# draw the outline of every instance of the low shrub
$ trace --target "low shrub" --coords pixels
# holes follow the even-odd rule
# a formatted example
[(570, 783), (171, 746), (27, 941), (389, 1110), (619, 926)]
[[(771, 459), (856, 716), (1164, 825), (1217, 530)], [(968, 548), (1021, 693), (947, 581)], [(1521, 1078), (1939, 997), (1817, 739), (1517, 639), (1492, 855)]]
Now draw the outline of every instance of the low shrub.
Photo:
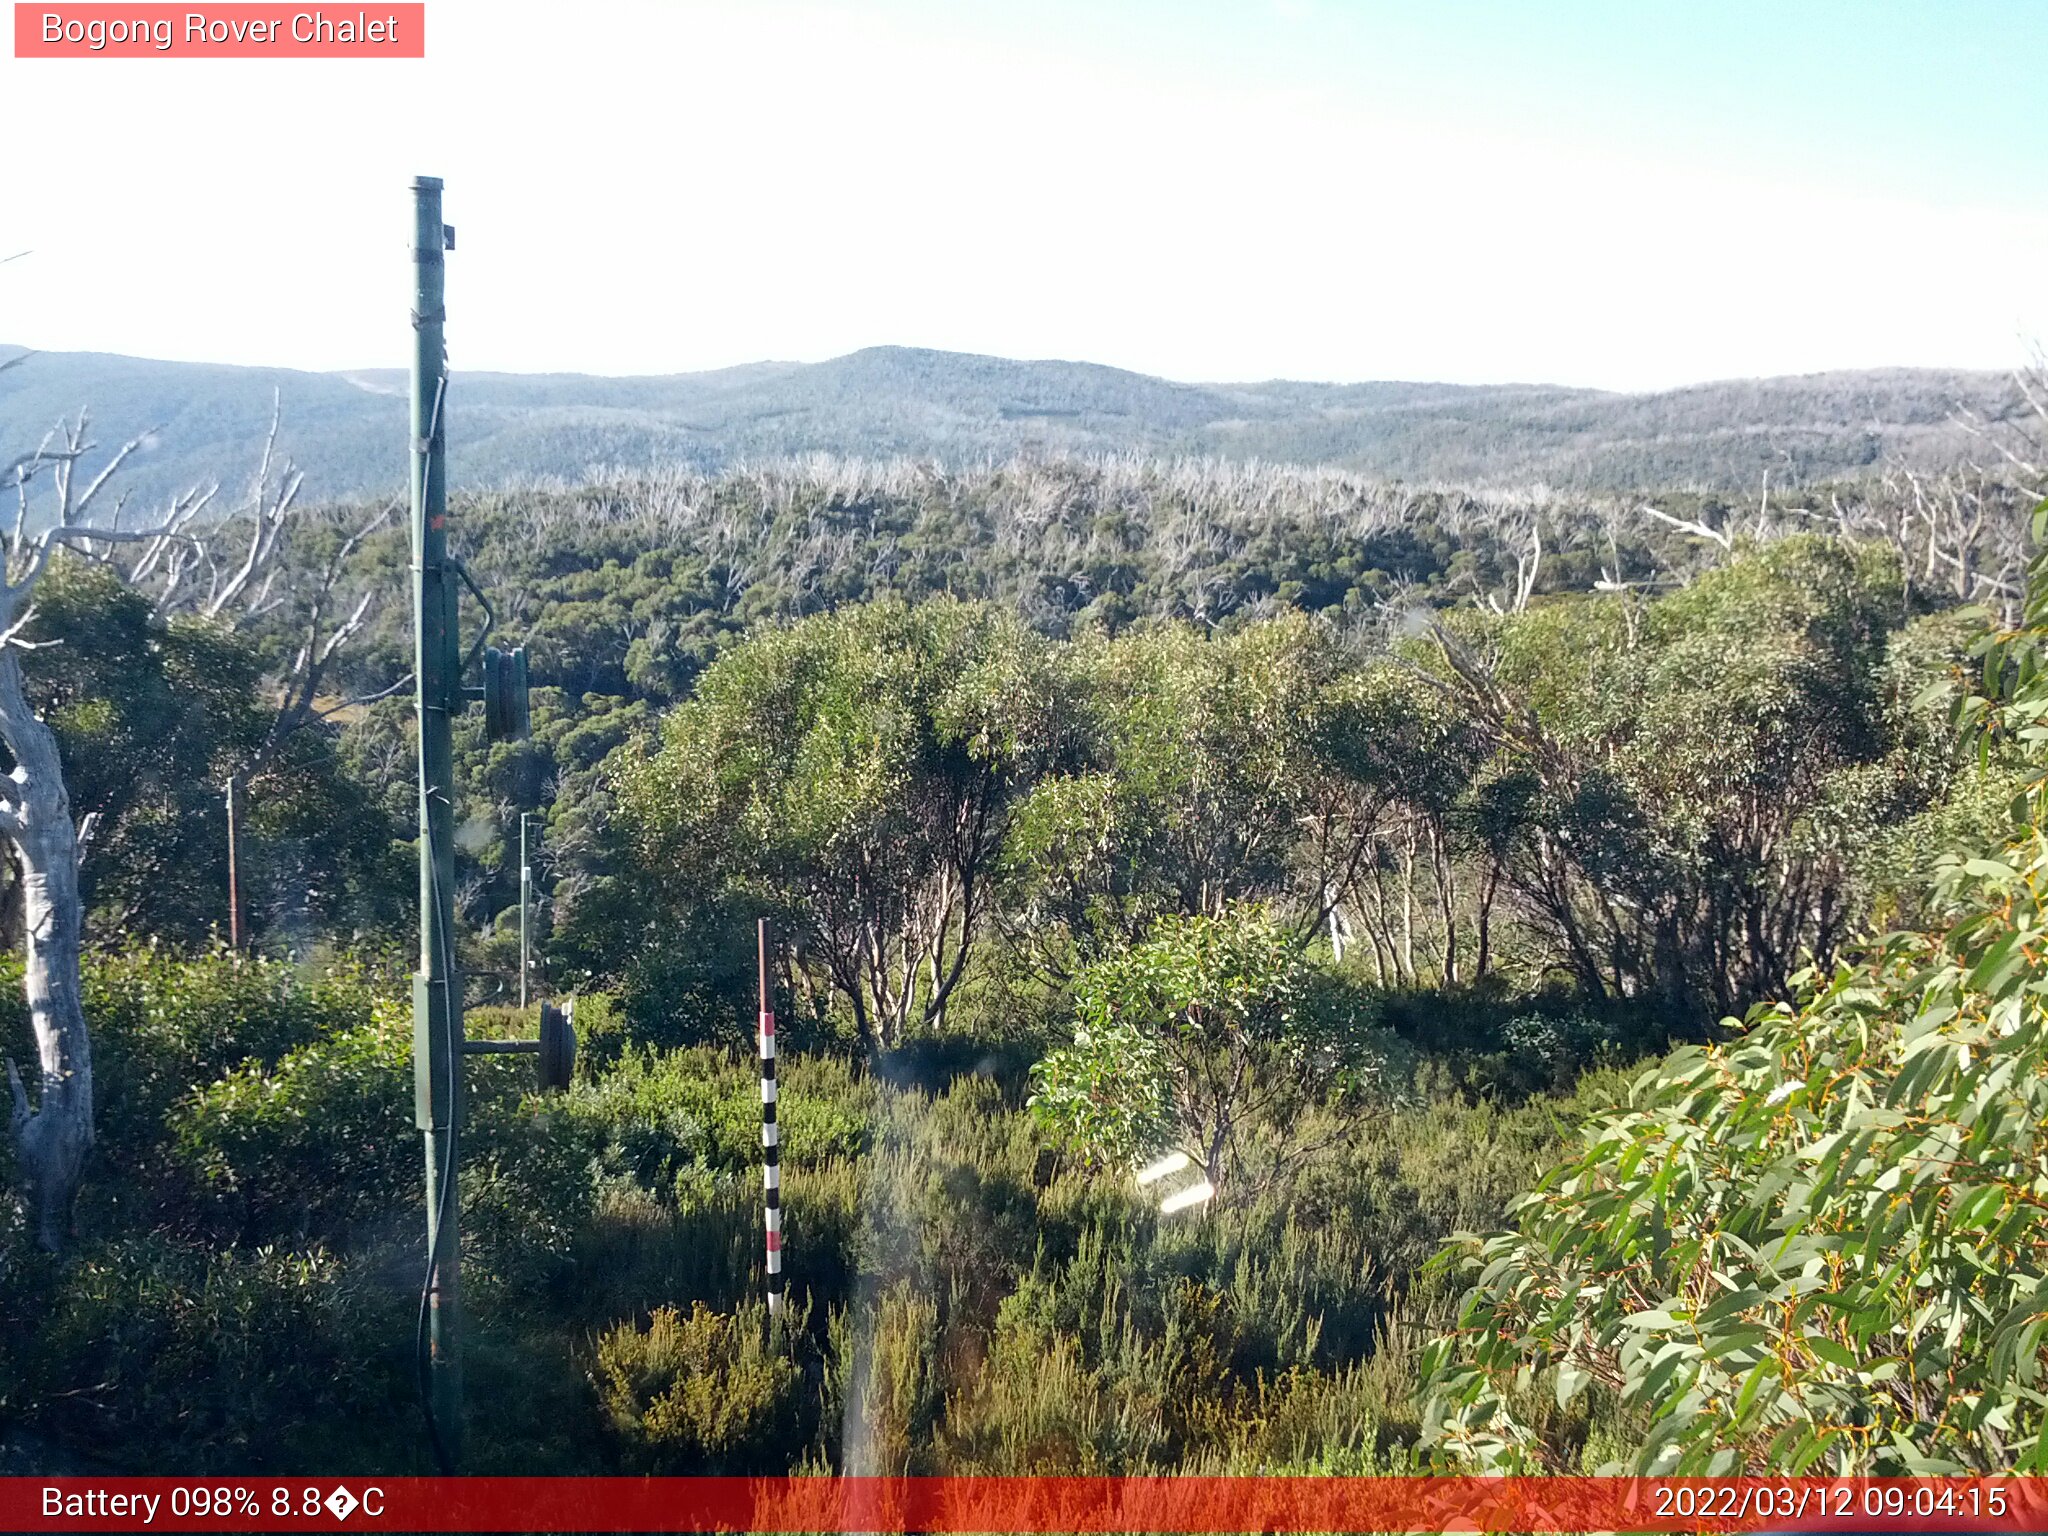
[[(29, 1424), (124, 1470), (354, 1472), (368, 1466), (405, 1466), (417, 1416), (409, 1377), (410, 1295), (376, 1284), (327, 1251), (203, 1249), (154, 1237), (95, 1246), (62, 1260), (27, 1260), (9, 1282), (17, 1290), (8, 1354), (17, 1373), (14, 1404)], [(32, 1301), (34, 1327), (19, 1326)]]
[(243, 1242), (285, 1238), (305, 1243), (317, 1234), (340, 1242), (365, 1222), (382, 1223), (418, 1192), (421, 1160), (412, 1114), (409, 1022), (388, 1005), (376, 1022), (291, 1051), (271, 1067), (251, 1061), (192, 1093), (168, 1115), (172, 1161), (182, 1168), (215, 1226)]
[[(84, 1009), (93, 1034), (99, 1163), (114, 1174), (90, 1180), (80, 1225), (110, 1233), (144, 1229), (175, 1218), (180, 1189), (164, 1187), (164, 1146), (174, 1135), (168, 1123), (180, 1102), (246, 1065), (268, 1071), (295, 1050), (369, 1025), (381, 985), (375, 973), (343, 961), (322, 970), (217, 948), (190, 957), (150, 945), (136, 950), (90, 956), (84, 970)], [(0, 992), (15, 996), (19, 981), (0, 976)]]
[(763, 1302), (748, 1302), (730, 1313), (714, 1311), (699, 1300), (686, 1315), (671, 1307), (656, 1308), (645, 1329), (629, 1323), (608, 1330), (598, 1343), (594, 1382), (625, 1462), (635, 1470), (662, 1475), (707, 1474), (739, 1475), (787, 1471), (812, 1433), (797, 1346), (807, 1321), (803, 1306), (795, 1306), (787, 1328), (770, 1322)]
[(934, 1433), (945, 1404), (946, 1381), (942, 1368), (942, 1327), (939, 1301), (914, 1283), (905, 1281), (890, 1285), (877, 1296), (835, 1317), (831, 1335), (839, 1422), (838, 1464), (849, 1475), (906, 1476), (937, 1470)]
[[(273, 1065), (251, 1060), (194, 1092), (169, 1113), (165, 1164), (165, 1209), (228, 1240), (348, 1246), (412, 1231), (420, 1220), (422, 1153), (415, 1119), (410, 1007), (388, 1000), (373, 1008), (372, 1022), (291, 1051)], [(533, 1094), (530, 1062), (524, 1057), (476, 1057), (466, 1063), (465, 1125), (460, 1147), (466, 1256), (474, 1279), (534, 1280), (561, 1259), (592, 1210), (591, 1145), (559, 1101)]]

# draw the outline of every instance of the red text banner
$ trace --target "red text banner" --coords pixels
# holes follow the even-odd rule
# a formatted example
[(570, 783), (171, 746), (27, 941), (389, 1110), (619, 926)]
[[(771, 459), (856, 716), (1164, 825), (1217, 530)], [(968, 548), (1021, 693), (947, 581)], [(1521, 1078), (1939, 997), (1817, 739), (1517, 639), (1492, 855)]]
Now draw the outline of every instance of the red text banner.
[(425, 56), (425, 3), (392, 3), (355, 7), (228, 3), (207, 5), (41, 4), (14, 3), (14, 53), (17, 58), (421, 58)]
[(777, 1532), (1567, 1532), (2048, 1532), (2048, 1481), (2027, 1478), (1773, 1479), (1470, 1478), (557, 1478), (264, 1478), (0, 1478), (0, 1528), (10, 1531)]

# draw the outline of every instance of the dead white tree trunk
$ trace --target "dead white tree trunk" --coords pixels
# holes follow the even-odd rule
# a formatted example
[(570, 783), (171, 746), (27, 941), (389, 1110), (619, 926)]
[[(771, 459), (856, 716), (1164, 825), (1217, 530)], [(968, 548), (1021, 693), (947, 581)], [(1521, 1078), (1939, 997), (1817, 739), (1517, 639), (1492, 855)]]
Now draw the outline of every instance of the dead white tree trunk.
[[(25, 988), (41, 1073), (33, 1100), (18, 1064), (8, 1060), (9, 1125), (37, 1243), (48, 1249), (62, 1246), (94, 1136), (92, 1054), (81, 1002), (82, 909), (77, 872), (92, 826), (74, 824), (55, 734), (28, 704), (20, 664), (36, 586), (59, 547), (111, 562), (117, 548), (133, 552), (119, 572), (132, 587), (152, 593), (156, 616), (187, 612), (232, 630), (275, 612), (301, 629), (302, 641), (279, 683), (278, 714), (247, 770), (262, 767), (292, 731), (403, 685), (323, 708), (321, 700), (326, 664), (364, 626), (374, 599), (368, 587), (350, 607), (339, 590), (358, 550), (396, 510), (387, 506), (359, 525), (320, 568), (292, 571), (286, 556), (303, 476), (287, 461), (272, 489), (280, 410), (274, 394), (273, 414), (249, 500), (241, 511), (200, 523), (216, 492), (197, 490), (173, 501), (159, 526), (125, 530), (120, 499), (104, 520), (94, 515), (95, 504), (125, 461), (141, 447), (148, 433), (129, 439), (86, 482), (81, 474), (92, 451), (86, 413), (58, 425), (34, 451), (0, 464), (0, 493), (15, 492), (16, 512), (0, 558), (0, 740), (14, 766), (0, 775), (0, 829), (20, 870), (23, 897)], [(209, 549), (211, 539), (246, 528), (247, 546), (224, 565)], [(35, 532), (30, 492), (40, 484), (55, 488), (44, 531)], [(0, 372), (22, 362), (0, 360)]]
[[(126, 532), (60, 522), (31, 540), (18, 523), (0, 578), (0, 739), (14, 764), (0, 779), (0, 828), (17, 860), (24, 899), (24, 986), (40, 1071), (37, 1097), (32, 1104), (18, 1064), (7, 1060), (11, 1134), (37, 1243), (48, 1250), (62, 1246), (94, 1136), (92, 1055), (81, 1003), (80, 955), (83, 917), (77, 882), (81, 837), (74, 824), (55, 734), (27, 701), (18, 657), (35, 644), (22, 636), (33, 616), (32, 595), (54, 552), (68, 542), (140, 543), (164, 538), (164, 529)], [(80, 516), (106, 475), (75, 501), (70, 492), (70, 472), (85, 449), (82, 418), (65, 451), (57, 458), (60, 511)], [(41, 458), (15, 468), (17, 487), (51, 459)]]
[[(20, 664), (21, 653), (37, 645), (23, 635), (33, 619), (34, 592), (57, 550), (70, 545), (102, 560), (116, 546), (141, 546), (143, 569), (159, 563), (172, 545), (204, 550), (185, 530), (209, 497), (180, 497), (160, 527), (122, 530), (118, 507), (107, 526), (87, 522), (96, 497), (142, 439), (124, 444), (81, 493), (73, 488), (81, 461), (96, 446), (86, 440), (87, 422), (82, 411), (76, 422), (63, 424), (61, 445), (52, 447), (53, 433), (38, 450), (0, 468), (0, 489), (15, 490), (19, 508), (0, 563), (0, 738), (13, 767), (0, 775), (0, 830), (18, 866), (23, 902), (24, 987), (39, 1071), (33, 1099), (18, 1063), (6, 1060), (11, 1140), (36, 1243), (53, 1251), (64, 1244), (94, 1136), (93, 1067), (90, 1037), (81, 1002), (82, 907), (78, 882), (79, 862), (91, 829), (74, 824), (56, 735), (29, 703)], [(30, 483), (47, 472), (56, 485), (54, 519), (42, 532), (30, 532)], [(237, 571), (242, 580), (274, 556), (274, 537), (261, 558)]]
[[(24, 904), (25, 990), (40, 1067), (39, 1096), (32, 1107), (17, 1064), (5, 1063), (11, 1099), (11, 1131), (36, 1242), (49, 1251), (62, 1246), (94, 1133), (92, 1056), (81, 1004), (80, 956), (82, 913), (77, 884), (77, 840), (53, 732), (27, 705), (16, 648), (0, 649), (0, 737), (16, 764), (0, 789), (0, 824), (19, 861)], [(10, 629), (21, 621), (13, 615), (21, 589), (9, 587), (6, 598)]]

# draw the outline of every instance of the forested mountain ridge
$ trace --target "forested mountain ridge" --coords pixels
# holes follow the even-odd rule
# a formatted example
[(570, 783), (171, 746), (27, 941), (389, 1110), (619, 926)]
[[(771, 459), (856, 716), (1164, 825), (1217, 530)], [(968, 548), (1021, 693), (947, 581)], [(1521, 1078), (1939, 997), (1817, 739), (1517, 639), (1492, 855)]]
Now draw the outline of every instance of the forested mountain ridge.
[[(2003, 374), (1896, 368), (1722, 382), (1638, 395), (1545, 385), (1466, 386), (1404, 382), (1192, 384), (1082, 362), (1017, 360), (903, 347), (874, 347), (816, 364), (767, 362), (700, 373), (642, 377), (457, 373), (451, 443), (453, 482), (476, 489), (547, 479), (581, 482), (596, 470), (681, 466), (701, 471), (807, 453), (933, 458), (956, 467), (1019, 454), (1143, 453), (1328, 465), (1383, 479), (1594, 490), (1689, 485), (1718, 490), (1755, 489), (1767, 469), (1780, 486), (1854, 475), (1889, 457), (1932, 471), (1994, 456), (1959, 418), (2004, 419), (2019, 397)], [(138, 499), (160, 499), (253, 461), (277, 398), (283, 414), (282, 448), (307, 473), (306, 493), (320, 499), (381, 494), (403, 484), (404, 378), (395, 368), (326, 373), (149, 360), (106, 354), (43, 352), (0, 374), (0, 437), (33, 444), (57, 420), (87, 407), (105, 443), (153, 432), (123, 482)]]

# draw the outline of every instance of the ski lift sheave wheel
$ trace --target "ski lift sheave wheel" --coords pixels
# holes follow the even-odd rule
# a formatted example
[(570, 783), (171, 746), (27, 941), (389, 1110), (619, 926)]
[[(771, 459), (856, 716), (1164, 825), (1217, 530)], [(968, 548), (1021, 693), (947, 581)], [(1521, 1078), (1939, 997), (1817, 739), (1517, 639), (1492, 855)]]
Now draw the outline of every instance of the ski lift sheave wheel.
[(530, 732), (530, 706), (527, 653), (522, 646), (507, 652), (493, 646), (485, 649), (482, 659), (483, 671), (482, 690), (487, 738), (493, 741), (514, 741), (526, 739)]
[(573, 1027), (573, 1000), (565, 1009), (546, 1003), (541, 1004), (538, 1061), (539, 1084), (544, 1091), (564, 1091), (569, 1087), (573, 1071), (576, 1043)]

